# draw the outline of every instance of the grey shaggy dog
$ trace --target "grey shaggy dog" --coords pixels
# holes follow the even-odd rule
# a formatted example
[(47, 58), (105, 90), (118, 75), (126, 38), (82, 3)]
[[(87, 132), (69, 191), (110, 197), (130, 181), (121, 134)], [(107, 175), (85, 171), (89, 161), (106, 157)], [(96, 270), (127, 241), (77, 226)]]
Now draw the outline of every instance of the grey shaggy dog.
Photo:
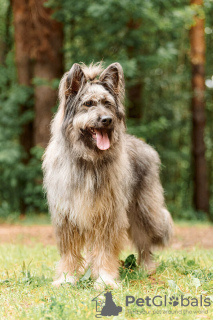
[(122, 67), (119, 63), (114, 63), (104, 70), (100, 63), (89, 66), (74, 64), (69, 72), (65, 73), (61, 81), (59, 91), (60, 104), (51, 126), (51, 140), (45, 152), (43, 162), (44, 184), (61, 257), (58, 267), (57, 277), (53, 284), (57, 286), (64, 282), (70, 282), (74, 284), (87, 267), (91, 266), (92, 276), (96, 279), (95, 286), (110, 285), (115, 288), (118, 284), (119, 272), (119, 254), (130, 238), (138, 251), (138, 263), (143, 265), (151, 272), (154, 268), (151, 252), (151, 248), (156, 245), (165, 245), (172, 236), (172, 219), (165, 206), (163, 191), (159, 178), (160, 159), (156, 151), (144, 142), (126, 133), (125, 120), (125, 110), (123, 105), (124, 95), (124, 79)]

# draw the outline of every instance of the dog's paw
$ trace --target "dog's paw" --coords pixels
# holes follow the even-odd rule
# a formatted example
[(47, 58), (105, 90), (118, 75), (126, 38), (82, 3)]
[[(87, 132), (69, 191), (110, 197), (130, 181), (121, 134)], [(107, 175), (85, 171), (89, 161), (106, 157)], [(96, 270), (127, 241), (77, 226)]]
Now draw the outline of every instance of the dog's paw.
[(105, 273), (104, 274), (100, 274), (98, 278), (95, 282), (94, 284), (94, 288), (97, 290), (103, 289), (104, 287), (109, 286), (112, 288), (116, 289), (120, 287), (121, 283), (119, 281), (115, 281), (112, 276)]
[(149, 262), (144, 264), (144, 267), (146, 271), (148, 274), (148, 275), (152, 275), (156, 273), (156, 270), (159, 265), (159, 264), (153, 261), (149, 261)]
[(70, 283), (70, 284), (74, 285), (76, 284), (77, 278), (76, 276), (72, 276), (63, 274), (62, 276), (61, 276), (56, 280), (52, 283), (52, 285), (58, 287), (62, 284)]

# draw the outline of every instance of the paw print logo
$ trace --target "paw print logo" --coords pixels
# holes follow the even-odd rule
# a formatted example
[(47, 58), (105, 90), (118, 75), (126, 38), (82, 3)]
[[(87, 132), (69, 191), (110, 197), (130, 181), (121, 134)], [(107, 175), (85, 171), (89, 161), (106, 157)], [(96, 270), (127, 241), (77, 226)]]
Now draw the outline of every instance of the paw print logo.
[(171, 296), (173, 297), (170, 298), (170, 300), (169, 304), (173, 306), (177, 306), (179, 304), (178, 297)]

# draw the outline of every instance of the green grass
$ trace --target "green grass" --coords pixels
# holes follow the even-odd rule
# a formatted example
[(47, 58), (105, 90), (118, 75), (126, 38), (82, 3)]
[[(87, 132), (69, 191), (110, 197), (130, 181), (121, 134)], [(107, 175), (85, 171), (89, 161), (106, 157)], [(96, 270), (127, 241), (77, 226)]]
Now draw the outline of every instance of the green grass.
[[(121, 268), (122, 285), (119, 289), (113, 290), (113, 298), (117, 305), (122, 306), (123, 309), (119, 316), (102, 317), (108, 319), (178, 319), (213, 319), (213, 250), (207, 250), (195, 248), (190, 251), (175, 251), (171, 249), (156, 252), (155, 258), (159, 264), (156, 274), (150, 277), (142, 270), (137, 269), (131, 270)], [(71, 319), (96, 319), (95, 302), (91, 300), (98, 295), (101, 291), (94, 290), (91, 279), (82, 280), (74, 287), (68, 284), (56, 288), (51, 285), (54, 274), (54, 269), (59, 257), (56, 247), (52, 246), (43, 247), (40, 243), (32, 247), (20, 245), (15, 245), (5, 244), (0, 246), (0, 319)], [(130, 295), (139, 298), (144, 298), (148, 296), (152, 298), (157, 295), (170, 297), (174, 296), (180, 299), (181, 295), (190, 298), (210, 297), (212, 304), (210, 307), (179, 307), (179, 305), (175, 307), (169, 305), (165, 307), (139, 307), (135, 303), (125, 307), (125, 298)], [(125, 259), (130, 252), (124, 252), (121, 258)]]
[(45, 213), (29, 213), (25, 215), (20, 215), (20, 213), (16, 212), (18, 213), (13, 213), (9, 214), (6, 218), (4, 217), (0, 217), (0, 223), (2, 224), (7, 223), (5, 224), (22, 225), (48, 225), (51, 223), (51, 219), (49, 214)]

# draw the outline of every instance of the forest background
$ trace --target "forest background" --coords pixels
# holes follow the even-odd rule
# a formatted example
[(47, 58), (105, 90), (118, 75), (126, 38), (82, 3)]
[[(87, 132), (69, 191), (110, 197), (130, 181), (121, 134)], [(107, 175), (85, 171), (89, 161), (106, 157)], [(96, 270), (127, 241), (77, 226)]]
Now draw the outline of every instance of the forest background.
[(0, 218), (5, 218), (11, 214), (27, 214), (31, 212), (39, 213), (48, 211), (42, 185), (41, 157), (49, 139), (49, 125), (53, 114), (57, 107), (57, 89), (61, 76), (76, 62), (83, 62), (87, 64), (103, 60), (105, 65), (118, 61), (123, 66), (126, 82), (126, 104), (128, 132), (137, 136), (153, 146), (159, 152), (162, 162), (161, 177), (165, 192), (167, 206), (175, 219), (194, 220), (213, 220), (213, 45), (213, 0), (176, 0), (172, 1), (166, 0), (50, 0), (0, 0)]

